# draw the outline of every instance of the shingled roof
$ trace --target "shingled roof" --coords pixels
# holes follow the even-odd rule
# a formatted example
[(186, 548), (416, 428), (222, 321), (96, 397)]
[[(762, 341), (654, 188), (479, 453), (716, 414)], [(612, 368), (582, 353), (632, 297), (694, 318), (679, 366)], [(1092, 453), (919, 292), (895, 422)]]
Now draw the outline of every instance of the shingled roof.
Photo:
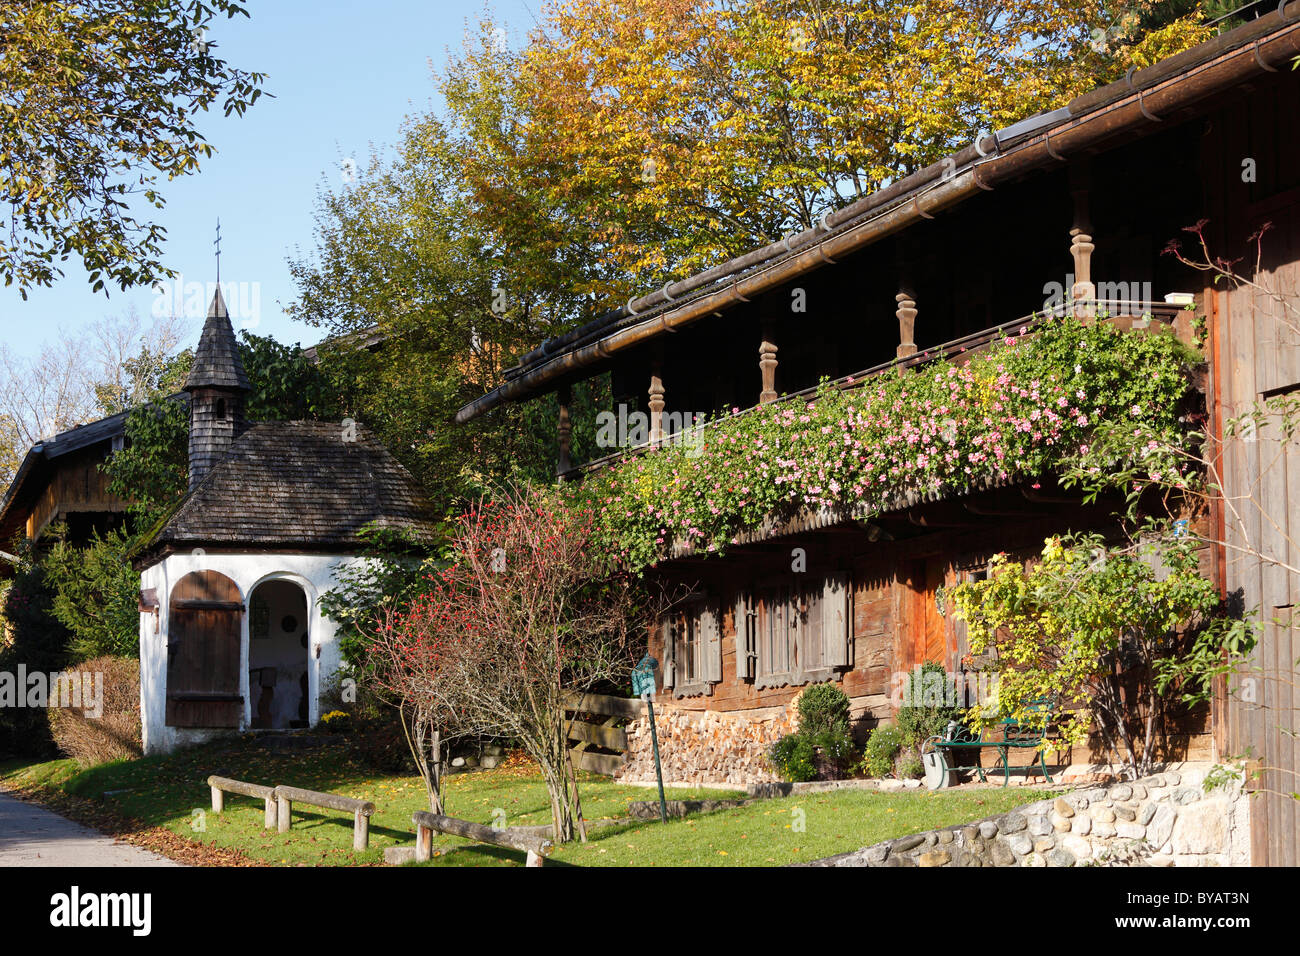
[(200, 482), (156, 533), (135, 550), (136, 562), (175, 549), (206, 546), (355, 554), (360, 550), (359, 531), (369, 523), (407, 531), (416, 543), (431, 544), (435, 536), (433, 508), (409, 473), (364, 426), (355, 425), (355, 438), (339, 423), (303, 422), (273, 422), (254, 425), (233, 443), (227, 456)]
[(249, 392), (250, 386), (242, 362), (238, 345), (220, 287), (216, 290), (201, 334), (192, 369), (184, 386), (185, 392), (205, 387), (235, 389)]

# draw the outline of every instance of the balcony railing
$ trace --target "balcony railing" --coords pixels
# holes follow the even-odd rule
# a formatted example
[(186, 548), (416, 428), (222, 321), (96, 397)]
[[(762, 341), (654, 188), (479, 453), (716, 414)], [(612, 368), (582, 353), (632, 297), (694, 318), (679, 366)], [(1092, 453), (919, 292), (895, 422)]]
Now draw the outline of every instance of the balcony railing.
[[(1067, 303), (1023, 317), (850, 374), (828, 382), (831, 387), (845, 390), (861, 387), (873, 377), (886, 372), (915, 368), (946, 359), (968, 359), (1011, 334), (1032, 329), (1056, 318), (1075, 313), (1080, 307), (1091, 307), (1100, 321), (1111, 323), (1127, 331), (1145, 331), (1160, 327), (1172, 329), (1176, 318), (1186, 310), (1186, 306), (1135, 300), (1099, 300)], [(689, 431), (707, 434), (707, 430), (737, 417), (734, 413), (667, 434), (655, 441), (647, 441), (573, 467), (561, 473), (560, 478), (575, 478), (590, 471), (628, 459), (680, 441), (682, 434)], [(793, 392), (783, 394), (773, 401), (752, 406), (741, 411), (737, 415), (747, 415), (772, 406), (815, 396), (822, 385), (818, 384)]]

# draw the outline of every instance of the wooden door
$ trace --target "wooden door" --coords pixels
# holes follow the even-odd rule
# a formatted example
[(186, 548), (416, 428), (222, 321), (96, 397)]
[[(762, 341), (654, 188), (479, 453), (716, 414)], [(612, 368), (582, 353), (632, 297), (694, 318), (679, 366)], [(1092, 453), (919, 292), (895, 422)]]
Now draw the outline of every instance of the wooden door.
[(945, 620), (937, 604), (936, 595), (944, 583), (946, 567), (943, 560), (932, 558), (913, 562), (908, 575), (908, 604), (905, 628), (901, 629), (898, 653), (899, 670), (911, 672), (928, 660), (949, 667)]
[(243, 697), (240, 692), (241, 629), (243, 606), (238, 589), (233, 581), (217, 572), (201, 571), (185, 575), (173, 588), (169, 604), (167, 644), (166, 725), (174, 727), (205, 728), (238, 728), (243, 710)]

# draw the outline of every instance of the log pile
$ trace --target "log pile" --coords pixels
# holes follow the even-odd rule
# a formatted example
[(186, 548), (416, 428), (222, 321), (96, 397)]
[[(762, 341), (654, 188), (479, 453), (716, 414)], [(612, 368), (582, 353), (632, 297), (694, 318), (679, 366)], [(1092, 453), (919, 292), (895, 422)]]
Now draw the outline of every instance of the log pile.
[[(766, 751), (771, 744), (794, 729), (794, 700), (784, 710), (743, 713), (727, 713), (678, 709), (665, 702), (656, 706), (657, 730), (665, 783), (693, 785), (709, 783), (740, 785), (771, 782), (780, 780), (766, 762)], [(630, 722), (626, 728), (628, 742), (627, 761), (615, 778), (624, 781), (648, 782), (656, 779), (648, 718), (643, 716)]]

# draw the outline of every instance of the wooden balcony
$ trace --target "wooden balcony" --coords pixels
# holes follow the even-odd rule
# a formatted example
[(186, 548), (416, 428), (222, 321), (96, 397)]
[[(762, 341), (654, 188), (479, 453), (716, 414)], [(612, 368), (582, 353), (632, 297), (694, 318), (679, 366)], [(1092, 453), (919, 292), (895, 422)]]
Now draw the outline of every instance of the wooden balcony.
[[(1122, 330), (1145, 334), (1155, 332), (1175, 335), (1185, 342), (1191, 342), (1191, 313), (1186, 306), (1146, 301), (1112, 301), (1064, 303), (1059, 307), (1019, 318), (850, 374), (829, 382), (830, 387), (846, 390), (861, 387), (879, 374), (921, 367), (934, 362), (949, 359), (962, 363), (980, 354), (1009, 335), (1032, 329), (1050, 320), (1075, 312), (1081, 307), (1089, 307), (1098, 317), (1094, 320), (1116, 326)], [(679, 429), (660, 438), (629, 447), (560, 472), (558, 477), (575, 480), (587, 472), (643, 454), (672, 443), (684, 430)], [(741, 411), (738, 415), (746, 415), (775, 404), (809, 399), (817, 394), (819, 385), (784, 394), (769, 402), (762, 402)], [(733, 414), (714, 419), (689, 430), (707, 430), (737, 417)]]

